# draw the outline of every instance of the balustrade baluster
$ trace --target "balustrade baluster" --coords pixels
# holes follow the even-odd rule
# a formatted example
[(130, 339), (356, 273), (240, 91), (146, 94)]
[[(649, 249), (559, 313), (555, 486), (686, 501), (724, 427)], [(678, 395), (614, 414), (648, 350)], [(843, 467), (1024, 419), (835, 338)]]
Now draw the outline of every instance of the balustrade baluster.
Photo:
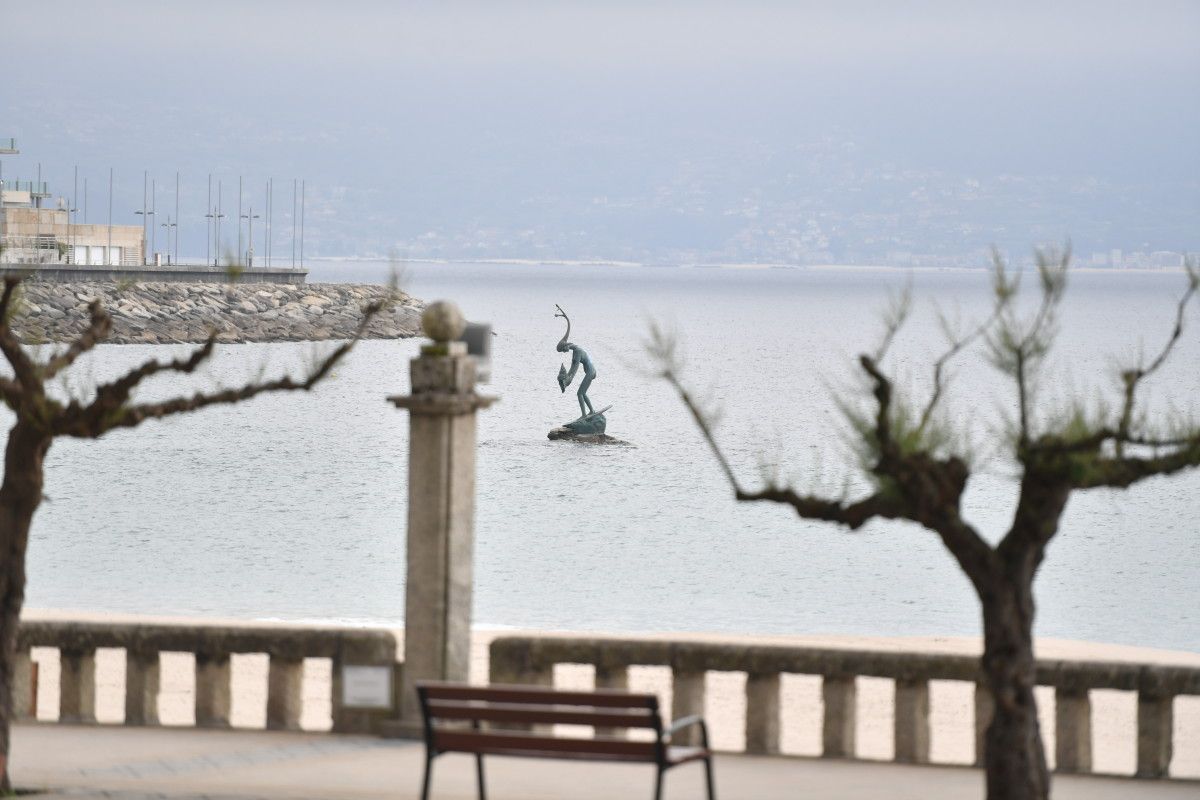
[(16, 652), (12, 692), (13, 696), (13, 713), (15, 721), (27, 721), (33, 719), (36, 714), (36, 683), (34, 677), (35, 665), (28, 650)]
[(152, 726), (160, 724), (158, 709), (158, 699), (160, 688), (160, 654), (156, 651), (143, 652), (132, 649), (126, 649), (125, 725), (143, 725)]
[(65, 723), (88, 724), (95, 723), (95, 649), (60, 649), (60, 686), (59, 721)]
[(895, 683), (894, 718), (894, 760), (901, 763), (913, 763), (920, 764), (929, 763), (930, 755), (929, 684), (927, 680), (917, 680), (897, 679)]
[(776, 754), (780, 752), (780, 695), (781, 677), (779, 673), (747, 673), (746, 687), (745, 752), (753, 754)]
[(267, 714), (267, 728), (273, 730), (300, 730), (303, 707), (303, 659), (270, 656), (268, 671)]
[(1173, 752), (1173, 696), (1154, 694), (1142, 691), (1138, 696), (1137, 729), (1137, 766), (1136, 775), (1140, 777), (1161, 778), (1167, 776)]
[[(602, 689), (628, 690), (628, 667), (624, 665), (618, 665), (596, 664), (595, 669), (595, 688)], [(595, 737), (626, 738), (627, 729), (622, 728), (613, 728), (601, 726), (596, 726), (594, 733)]]
[[(677, 720), (690, 715), (703, 715), (705, 706), (705, 671), (673, 669), (672, 719)], [(696, 746), (700, 744), (700, 726), (690, 726), (672, 737), (672, 744)]]
[(1055, 694), (1055, 715), (1056, 771), (1067, 773), (1089, 773), (1092, 769), (1091, 706), (1088, 690), (1067, 689), (1058, 687)]
[(994, 711), (994, 700), (992, 694), (988, 688), (982, 684), (976, 684), (974, 692), (975, 751), (975, 766), (981, 766), (985, 763), (986, 731), (991, 722)]
[(856, 683), (855, 676), (836, 675), (832, 676), (823, 676), (822, 694), (824, 705), (823, 734), (823, 756), (831, 758), (854, 758), (856, 751)]
[(218, 728), (229, 727), (231, 701), (231, 665), (229, 653), (205, 653), (197, 652), (195, 656), (195, 712), (196, 726)]

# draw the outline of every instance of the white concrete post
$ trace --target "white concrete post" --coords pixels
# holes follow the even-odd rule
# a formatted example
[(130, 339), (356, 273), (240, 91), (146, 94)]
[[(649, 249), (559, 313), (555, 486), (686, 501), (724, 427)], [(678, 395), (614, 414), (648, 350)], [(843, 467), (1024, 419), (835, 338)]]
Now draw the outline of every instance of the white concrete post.
[(411, 725), (420, 719), (414, 683), (424, 680), (468, 681), (473, 578), (476, 412), (495, 400), (475, 394), (475, 360), (466, 353), (466, 344), (457, 340), (466, 328), (461, 312), (451, 303), (439, 302), (428, 305), (422, 317), (424, 331), (432, 340), (410, 364), (412, 395), (389, 398), (394, 404), (410, 412), (405, 660), (400, 706), (402, 719)]

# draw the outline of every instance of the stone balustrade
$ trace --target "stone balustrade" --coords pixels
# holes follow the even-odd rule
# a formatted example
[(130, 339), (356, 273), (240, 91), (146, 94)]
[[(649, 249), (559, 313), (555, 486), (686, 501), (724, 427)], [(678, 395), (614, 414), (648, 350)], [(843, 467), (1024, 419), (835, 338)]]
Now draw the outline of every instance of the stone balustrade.
[[(894, 681), (894, 761), (906, 763), (930, 763), (930, 681), (960, 681), (975, 684), (975, 763), (981, 762), (984, 732), (992, 712), (992, 698), (984, 684), (978, 657), (968, 656), (683, 640), (598, 638), (554, 636), (503, 636), (490, 645), (490, 682), (552, 685), (555, 664), (594, 664), (596, 687), (626, 688), (630, 666), (668, 666), (672, 673), (672, 716), (704, 713), (706, 672), (738, 672), (746, 674), (745, 753), (772, 754), (780, 753), (780, 678), (784, 673), (822, 677), (823, 720), (821, 737), (824, 757), (856, 758), (856, 677), (886, 678)], [(1200, 668), (1104, 662), (1043, 660), (1038, 662), (1037, 683), (1055, 689), (1055, 768), (1061, 772), (1091, 773), (1091, 690), (1111, 689), (1137, 692), (1137, 776), (1153, 778), (1167, 777), (1173, 749), (1173, 699), (1180, 695), (1200, 695)]]
[(130, 624), (68, 621), (27, 621), (22, 621), (18, 637), (17, 668), (13, 693), (16, 719), (31, 719), (34, 711), (31, 685), (35, 675), (30, 650), (35, 647), (57, 648), (60, 658), (59, 722), (91, 725), (96, 722), (96, 652), (105, 647), (125, 650), (124, 725), (159, 725), (160, 653), (193, 653), (195, 658), (195, 724), (199, 727), (229, 727), (231, 703), (232, 654), (265, 654), (268, 658), (266, 725), (269, 730), (299, 730), (303, 710), (302, 677), (305, 658), (328, 658), (332, 665), (332, 731), (342, 733), (377, 733), (383, 720), (395, 714), (394, 708), (356, 708), (345, 704), (342, 679), (344, 666), (388, 667), (393, 705), (398, 669), (394, 634), (380, 630), (192, 624)]

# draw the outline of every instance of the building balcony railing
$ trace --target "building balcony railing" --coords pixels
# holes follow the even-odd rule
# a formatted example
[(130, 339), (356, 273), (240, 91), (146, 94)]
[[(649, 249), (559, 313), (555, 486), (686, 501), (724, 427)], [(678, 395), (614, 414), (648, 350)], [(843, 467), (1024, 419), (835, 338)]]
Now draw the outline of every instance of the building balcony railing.
[[(823, 703), (822, 756), (855, 759), (857, 677), (885, 678), (894, 681), (894, 762), (930, 764), (930, 681), (959, 681), (974, 684), (975, 732), (975, 764), (982, 762), (984, 734), (992, 712), (992, 698), (984, 683), (977, 656), (855, 650), (781, 645), (758, 645), (690, 640), (597, 638), (557, 636), (503, 636), (490, 645), (490, 680), (494, 683), (553, 685), (556, 664), (594, 665), (596, 688), (626, 688), (630, 667), (669, 666), (672, 676), (671, 708), (674, 719), (705, 712), (706, 672), (745, 673), (745, 754), (780, 754), (781, 716), (795, 711), (781, 707), (781, 674), (820, 676)], [(1173, 700), (1180, 695), (1200, 695), (1200, 668), (1083, 661), (1039, 660), (1036, 683), (1055, 689), (1055, 765), (1059, 772), (1092, 773), (1092, 712), (1089, 691), (1122, 690), (1137, 693), (1136, 774), (1140, 777), (1167, 778), (1173, 751)]]

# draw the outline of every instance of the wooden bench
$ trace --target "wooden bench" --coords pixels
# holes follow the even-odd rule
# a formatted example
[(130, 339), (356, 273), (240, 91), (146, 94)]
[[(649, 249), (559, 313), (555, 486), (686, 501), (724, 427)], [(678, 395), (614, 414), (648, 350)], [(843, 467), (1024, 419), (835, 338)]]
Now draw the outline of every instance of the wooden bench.
[[(657, 696), (613, 690), (561, 691), (532, 686), (501, 686), (478, 687), (455, 683), (419, 682), (417, 687), (423, 718), (426, 758), (421, 798), (428, 800), (433, 758), (449, 751), (476, 755), (479, 800), (486, 800), (483, 761), (485, 755), (643, 763), (656, 765), (655, 800), (661, 799), (664, 772), (671, 768), (694, 760), (704, 763), (708, 800), (714, 800), (712, 761), (706, 726), (701, 716), (688, 716), (663, 729)], [(675, 732), (697, 724), (702, 738), (700, 747), (673, 746), (670, 742)], [(592, 726), (598, 732), (591, 738), (556, 736), (549, 726), (555, 724)], [(624, 738), (624, 729), (645, 729), (653, 732), (653, 739), (637, 740)]]

